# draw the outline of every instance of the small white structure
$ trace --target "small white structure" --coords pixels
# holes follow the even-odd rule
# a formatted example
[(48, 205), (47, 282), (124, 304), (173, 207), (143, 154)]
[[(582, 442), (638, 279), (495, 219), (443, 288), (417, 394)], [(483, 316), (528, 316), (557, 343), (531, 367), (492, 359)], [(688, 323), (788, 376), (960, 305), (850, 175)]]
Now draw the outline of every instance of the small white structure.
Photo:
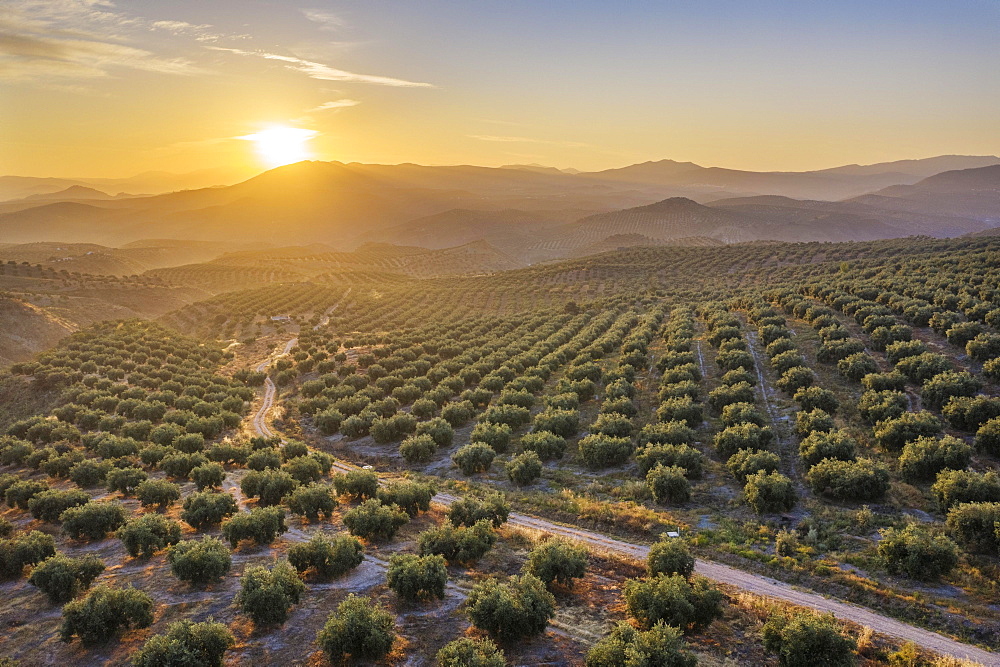
[(666, 531), (666, 536), (670, 538), (679, 538), (681, 534), (677, 531)]
[(275, 315), (270, 317), (271, 321), (279, 321), (283, 322), (286, 321), (290, 321), (291, 319), (290, 315), (281, 314), (283, 315)]

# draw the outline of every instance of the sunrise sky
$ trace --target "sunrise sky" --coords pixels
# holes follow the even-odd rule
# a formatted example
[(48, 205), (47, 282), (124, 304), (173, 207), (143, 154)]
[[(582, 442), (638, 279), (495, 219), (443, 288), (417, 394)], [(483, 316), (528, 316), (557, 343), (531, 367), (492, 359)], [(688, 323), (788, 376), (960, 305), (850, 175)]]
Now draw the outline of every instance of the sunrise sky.
[(1000, 153), (1000, 4), (994, 0), (823, 2), (776, 1), (604, 2), (581, 0), (372, 0), (285, 2), (250, 0), (103, 1), (99, 0), (4, 0), (0, 5), (0, 174), (47, 176), (126, 176), (145, 170), (189, 171), (216, 166), (251, 173), (270, 166), (259, 142), (246, 138), (277, 127), (294, 130), (303, 156), (324, 160), (495, 165), (532, 162), (590, 170), (664, 158), (752, 170), (798, 170), (935, 155)]

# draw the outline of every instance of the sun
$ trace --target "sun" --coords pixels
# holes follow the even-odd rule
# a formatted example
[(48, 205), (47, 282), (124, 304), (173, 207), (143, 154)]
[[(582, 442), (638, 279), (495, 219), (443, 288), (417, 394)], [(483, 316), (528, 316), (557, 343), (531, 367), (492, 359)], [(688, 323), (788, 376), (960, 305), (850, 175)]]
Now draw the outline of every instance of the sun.
[(239, 137), (241, 139), (254, 142), (254, 147), (259, 160), (269, 168), (277, 167), (309, 159), (313, 156), (307, 143), (319, 133), (314, 130), (284, 126), (274, 126), (252, 134)]

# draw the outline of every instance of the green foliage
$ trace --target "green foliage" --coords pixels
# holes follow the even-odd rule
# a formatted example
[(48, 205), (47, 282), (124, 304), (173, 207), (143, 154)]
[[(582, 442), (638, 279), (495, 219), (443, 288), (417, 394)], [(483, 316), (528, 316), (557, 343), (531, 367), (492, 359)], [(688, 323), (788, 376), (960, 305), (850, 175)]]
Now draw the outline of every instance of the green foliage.
[(131, 557), (150, 557), (160, 550), (180, 542), (181, 527), (178, 523), (158, 514), (145, 514), (127, 522), (116, 531), (116, 535), (122, 542)]
[(843, 634), (836, 624), (832, 616), (822, 616), (809, 612), (805, 612), (789, 617), (780, 612), (772, 614), (763, 627), (762, 634), (765, 646), (771, 651), (778, 654), (782, 667), (851, 667), (856, 664), (854, 652), (857, 643)]
[(278, 507), (255, 507), (247, 513), (237, 513), (221, 525), (223, 534), (230, 544), (234, 550), (242, 540), (250, 540), (257, 544), (269, 544), (279, 535), (287, 531), (284, 510)]
[(470, 436), (470, 442), (475, 443), (484, 443), (488, 445), (497, 453), (504, 453), (508, 450), (511, 439), (512, 429), (508, 424), (502, 423), (495, 423), (480, 421), (473, 429)]
[(333, 476), (333, 484), (338, 495), (346, 495), (357, 500), (362, 500), (376, 496), (379, 484), (376, 472), (369, 470), (355, 470)]
[(695, 667), (698, 661), (696, 656), (685, 650), (682, 632), (678, 629), (661, 622), (656, 624), (648, 631), (637, 630), (628, 623), (623, 622), (616, 625), (610, 634), (592, 647), (586, 657), (586, 667), (690, 667)]
[(880, 500), (889, 489), (890, 481), (888, 468), (883, 464), (870, 459), (859, 459), (855, 461), (844, 461), (833, 459), (825, 459), (811, 468), (807, 474), (807, 480), (815, 493), (824, 494), (839, 500), (852, 501)]
[(645, 474), (658, 465), (669, 466), (678, 466), (684, 469), (686, 477), (699, 478), (703, 472), (703, 456), (700, 451), (689, 445), (683, 444), (678, 445), (650, 443), (638, 451), (635, 458), (641, 472)]
[(486, 579), (476, 584), (468, 597), (468, 615), (475, 626), (489, 633), (502, 642), (514, 641), (542, 633), (555, 614), (555, 600), (542, 581), (533, 575), (510, 576), (506, 581), (495, 578)]
[(400, 455), (409, 463), (426, 463), (430, 461), (439, 447), (431, 435), (423, 434), (425, 435), (413, 435), (409, 436), (403, 440), (399, 448)]
[(518, 485), (525, 485), (530, 484), (539, 478), (542, 472), (542, 464), (540, 459), (535, 452), (530, 450), (514, 457), (504, 466), (508, 477), (512, 482)]
[(60, 635), (63, 641), (71, 641), (75, 634), (86, 646), (106, 641), (123, 629), (144, 628), (153, 623), (153, 600), (148, 594), (130, 587), (123, 589), (117, 589), (102, 585), (94, 588), (83, 598), (71, 601), (63, 607), (62, 613), (63, 619), (60, 629)]
[(29, 509), (29, 502), (35, 496), (45, 491), (50, 490), (48, 484), (35, 480), (22, 480), (14, 482), (7, 487), (5, 491), (5, 498), (6, 504), (10, 507), (25, 510)]
[(792, 481), (784, 475), (778, 472), (768, 472), (758, 471), (747, 476), (744, 488), (744, 496), (748, 504), (759, 514), (774, 513), (788, 511), (794, 506), (797, 497)]
[(82, 591), (87, 589), (105, 569), (105, 563), (93, 553), (76, 559), (58, 553), (39, 564), (32, 570), (28, 582), (46, 594), (51, 604), (66, 603)]
[(113, 532), (125, 523), (127, 516), (125, 508), (118, 502), (91, 501), (83, 505), (72, 507), (64, 511), (60, 517), (66, 534), (75, 539), (99, 540), (105, 538), (109, 532)]
[(452, 503), (449, 509), (449, 518), (455, 526), (473, 526), (478, 522), (485, 519), (490, 521), (495, 528), (507, 522), (511, 507), (503, 494), (499, 492), (494, 492), (488, 494), (481, 499), (466, 497)]
[(338, 504), (334, 497), (332, 488), (328, 485), (314, 484), (303, 486), (298, 486), (287, 496), (283, 500), (292, 513), (305, 517), (310, 521), (317, 521), (321, 515), (328, 518), (332, 515)]
[(734, 477), (741, 483), (745, 484), (748, 476), (758, 472), (770, 473), (779, 470), (781, 461), (778, 455), (767, 451), (755, 449), (740, 449), (727, 461), (726, 466)]
[(416, 436), (429, 435), (431, 437), (438, 448), (444, 448), (452, 445), (454, 437), (454, 429), (448, 421), (440, 417), (434, 417), (434, 418), (418, 423), (416, 429)]
[(51, 536), (39, 531), (32, 531), (25, 534), (18, 534), (6, 539), (0, 540), (0, 580), (7, 580), (21, 577), (25, 566), (36, 564), (56, 554), (54, 540)]
[(629, 613), (643, 629), (649, 629), (661, 622), (679, 628), (685, 632), (697, 632), (705, 628), (722, 615), (723, 594), (702, 577), (695, 577), (689, 582), (684, 576), (660, 574), (650, 578), (629, 580), (625, 583), (624, 596)]
[(55, 522), (66, 509), (83, 505), (90, 501), (90, 495), (79, 489), (69, 490), (47, 490), (33, 496), (28, 502), (28, 508), (34, 518), (46, 522)]
[(687, 543), (679, 538), (669, 538), (665, 537), (651, 546), (647, 560), (647, 568), (650, 578), (661, 574), (668, 575), (679, 575), (686, 578), (690, 577), (694, 571), (695, 559), (691, 553)]
[(874, 425), (883, 421), (894, 420), (900, 417), (906, 412), (908, 405), (907, 396), (900, 390), (867, 391), (863, 393), (858, 402), (858, 410), (862, 418), (869, 424)]
[(997, 533), (996, 527), (1000, 519), (1000, 502), (967, 502), (953, 506), (948, 512), (946, 522), (947, 528), (956, 541), (971, 552), (996, 555), (1000, 552), (1000, 537)]
[(800, 457), (808, 469), (826, 459), (833, 459), (847, 461), (853, 461), (856, 457), (857, 442), (845, 431), (839, 429), (828, 432), (817, 431), (809, 435), (800, 441), (799, 448)]
[(774, 439), (773, 431), (768, 427), (763, 427), (750, 423), (743, 423), (727, 427), (716, 434), (714, 441), (715, 446), (720, 458), (726, 461), (738, 451), (742, 449), (754, 449), (767, 450)]
[(662, 504), (676, 504), (686, 502), (690, 499), (690, 484), (686, 477), (686, 470), (679, 466), (667, 466), (658, 464), (647, 472), (645, 482), (656, 502)]
[(581, 578), (585, 575), (589, 554), (586, 547), (560, 538), (551, 538), (534, 547), (530, 553), (522, 571), (537, 577), (549, 587), (554, 583), (571, 588), (575, 579)]
[[(691, 428), (697, 428), (702, 422), (704, 418), (702, 406), (689, 396), (681, 396), (662, 401), (656, 413), (657, 419), (662, 422), (681, 421), (685, 423)], [(736, 402), (740, 400), (746, 400), (746, 396), (749, 395), (749, 400), (753, 400), (753, 388), (744, 382), (748, 392), (733, 397), (729, 402)], [(716, 409), (721, 409), (721, 404)]]
[(981, 473), (967, 470), (943, 470), (938, 474), (935, 482), (931, 489), (932, 494), (937, 498), (940, 508), (944, 511), (959, 503), (978, 502), (1000, 502), (1000, 477), (994, 472)]
[(390, 559), (386, 585), (402, 599), (408, 601), (428, 600), (434, 598), (443, 599), (445, 595), (445, 588), (448, 578), (445, 558), (440, 555), (431, 555), (419, 556), (411, 554), (393, 554)]
[(136, 652), (130, 657), (134, 667), (222, 667), (224, 653), (235, 644), (235, 639), (224, 624), (210, 621), (197, 623), (185, 620), (173, 623), (169, 626), (166, 634), (153, 636)]
[(180, 498), (180, 487), (176, 484), (165, 480), (147, 479), (139, 484), (135, 490), (136, 496), (143, 507), (155, 506), (160, 510), (164, 510), (175, 502)]
[(924, 382), (921, 395), (922, 400), (928, 407), (939, 410), (953, 397), (970, 397), (976, 394), (982, 387), (982, 383), (976, 377), (965, 371), (958, 372), (948, 371), (936, 375)]
[(915, 524), (911, 524), (902, 529), (888, 528), (881, 530), (881, 539), (878, 544), (878, 553), (890, 574), (903, 574), (914, 579), (925, 580), (933, 580), (948, 574), (957, 566), (959, 557), (958, 549), (955, 543), (943, 535), (935, 535), (926, 529)]
[(530, 432), (521, 437), (520, 442), (522, 448), (526, 451), (534, 451), (542, 461), (545, 461), (562, 458), (566, 449), (566, 441), (564, 437), (552, 432), (543, 430)]
[(250, 617), (256, 626), (283, 624), (287, 620), (289, 611), (293, 605), (298, 603), (305, 587), (295, 570), (288, 562), (282, 561), (274, 565), (270, 570), (263, 566), (255, 565), (248, 566), (240, 579), (241, 587), (234, 600), (242, 612)]
[(899, 458), (901, 476), (908, 481), (917, 481), (928, 480), (935, 477), (937, 473), (945, 469), (961, 470), (967, 467), (971, 459), (972, 449), (968, 444), (952, 436), (945, 436), (940, 438), (928, 437), (921, 437), (909, 442), (905, 445)]
[(272, 506), (281, 503), (282, 499), (293, 491), (300, 484), (291, 474), (284, 470), (267, 469), (262, 471), (250, 471), (243, 478), (241, 482), (241, 490), (244, 495), (251, 498), (257, 497), (261, 506)]
[(209, 488), (215, 488), (221, 486), (225, 478), (225, 471), (222, 465), (215, 463), (207, 463), (194, 468), (190, 472), (190, 477), (199, 491)]
[(438, 667), (504, 667), (507, 663), (503, 652), (491, 639), (474, 639), (463, 637), (446, 644), (436, 655), (436, 663)]
[(466, 444), (453, 454), (451, 458), (453, 464), (457, 467), (466, 475), (485, 472), (489, 470), (496, 455), (495, 450), (488, 444), (481, 442), (473, 442)]
[(212, 537), (205, 536), (200, 540), (190, 540), (182, 541), (170, 547), (167, 553), (167, 560), (175, 577), (196, 586), (204, 586), (217, 580), (226, 574), (231, 566), (231, 558), (229, 548), (221, 541)]
[(942, 424), (934, 415), (925, 411), (920, 412), (906, 412), (896, 418), (880, 422), (875, 427), (874, 434), (876, 443), (883, 448), (893, 451), (900, 451), (906, 443), (923, 436), (936, 436), (942, 431)]
[(418, 550), (423, 555), (437, 554), (442, 556), (450, 563), (470, 563), (479, 559), (491, 549), (497, 538), (491, 522), (487, 519), (483, 519), (470, 526), (455, 526), (449, 522), (422, 532), (418, 537)]
[(554, 407), (550, 402), (550, 407), (536, 415), (533, 420), (534, 430), (553, 433), (563, 438), (568, 438), (573, 436), (579, 431), (580, 419), (579, 411), (574, 408), (565, 409)]
[(401, 509), (394, 505), (383, 505), (378, 499), (372, 498), (363, 502), (358, 506), (346, 512), (343, 516), (343, 522), (351, 534), (365, 539), (384, 541), (391, 540), (400, 527), (409, 522), (409, 516)]
[(226, 517), (235, 514), (238, 508), (235, 499), (227, 493), (212, 491), (194, 492), (186, 498), (183, 504), (183, 510), (180, 515), (181, 519), (196, 529), (201, 529), (208, 526), (220, 524)]
[(994, 418), (983, 424), (977, 431), (975, 439), (975, 445), (977, 449), (985, 453), (995, 456), (1000, 455), (1000, 418)]
[(378, 490), (377, 499), (385, 505), (396, 505), (407, 513), (410, 517), (414, 517), (421, 511), (429, 511), (430, 503), (437, 490), (431, 484), (412, 481), (402, 481), (393, 483)]
[(581, 439), (578, 443), (578, 455), (585, 465), (593, 469), (622, 465), (634, 451), (634, 445), (629, 437), (615, 437), (598, 434), (591, 434)]
[(328, 579), (341, 576), (354, 569), (364, 560), (364, 550), (360, 541), (353, 537), (345, 535), (336, 535), (332, 539), (317, 531), (308, 542), (295, 544), (289, 549), (288, 560), (297, 571), (304, 574), (311, 569), (319, 579)]
[(394, 617), (380, 605), (363, 598), (350, 594), (327, 619), (326, 623), (317, 636), (317, 642), (329, 660), (335, 664), (339, 664), (348, 658), (355, 661), (367, 660), (374, 661), (380, 660), (390, 652), (396, 636)]

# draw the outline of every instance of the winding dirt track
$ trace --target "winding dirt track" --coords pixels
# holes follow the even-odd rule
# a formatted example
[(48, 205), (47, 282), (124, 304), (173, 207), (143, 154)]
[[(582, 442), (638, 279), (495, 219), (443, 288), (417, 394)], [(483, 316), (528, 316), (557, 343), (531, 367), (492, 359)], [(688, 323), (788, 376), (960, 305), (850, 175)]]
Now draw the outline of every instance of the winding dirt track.
[[(1000, 666), (1000, 655), (952, 639), (931, 631), (916, 627), (850, 603), (828, 598), (816, 593), (796, 588), (789, 584), (712, 561), (697, 559), (694, 572), (714, 581), (739, 588), (751, 593), (776, 599), (824, 613), (830, 613), (840, 619), (868, 627), (877, 633), (904, 641), (909, 641), (938, 654), (975, 662), (987, 666)], [(649, 552), (648, 546), (628, 542), (590, 531), (560, 524), (529, 515), (513, 512), (509, 515), (509, 525), (570, 539), (598, 549), (645, 561)], [(267, 422), (266, 417), (275, 400), (276, 390), (268, 377), (265, 387), (264, 402), (254, 417), (253, 426), (258, 433), (267, 437), (274, 435)], [(446, 506), (458, 500), (456, 496), (439, 494), (434, 497), (434, 501)], [(359, 469), (355, 466), (337, 460), (332, 468), (344, 472)], [(298, 340), (293, 337), (285, 346), (281, 354), (287, 354)], [(257, 370), (264, 370), (271, 362), (270, 358), (259, 366)]]

